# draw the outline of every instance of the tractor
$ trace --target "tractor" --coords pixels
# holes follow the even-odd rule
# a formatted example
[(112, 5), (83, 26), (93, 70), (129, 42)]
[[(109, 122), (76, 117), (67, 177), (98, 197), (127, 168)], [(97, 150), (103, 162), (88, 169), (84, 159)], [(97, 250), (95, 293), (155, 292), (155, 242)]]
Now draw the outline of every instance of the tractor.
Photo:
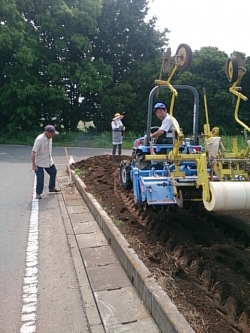
[[(134, 141), (132, 156), (131, 160), (122, 160), (120, 166), (120, 178), (122, 187), (127, 191), (133, 191), (134, 202), (137, 207), (144, 205), (157, 209), (174, 207), (189, 208), (198, 203), (203, 205), (207, 211), (239, 210), (250, 209), (250, 184), (248, 172), (245, 167), (250, 161), (249, 157), (250, 149), (250, 139), (245, 150), (239, 151), (236, 138), (234, 139), (231, 153), (226, 152), (219, 134), (219, 128), (213, 128), (210, 132), (205, 91), (204, 96), (206, 120), (204, 127), (204, 147), (199, 143), (198, 126), (199, 94), (194, 87), (186, 85), (172, 85), (171, 80), (177, 70), (185, 70), (190, 66), (192, 59), (192, 52), (190, 46), (186, 44), (180, 44), (176, 52), (173, 65), (167, 80), (162, 80), (162, 73), (166, 73), (170, 67), (171, 57), (171, 50), (167, 49), (162, 62), (160, 78), (155, 81), (155, 86), (149, 94), (146, 134)], [(168, 114), (173, 118), (175, 100), (179, 91), (184, 89), (192, 92), (194, 97), (193, 128), (193, 135), (186, 139), (181, 129), (177, 128), (172, 132), (172, 138), (162, 136), (156, 139), (151, 139), (150, 134), (159, 128), (152, 125), (153, 100), (159, 89), (169, 89), (172, 96)], [(246, 71), (243, 65), (243, 61), (239, 55), (233, 55), (227, 60), (226, 71), (228, 79), (232, 84), (229, 91), (237, 97), (235, 109), (235, 120), (249, 133), (250, 128), (239, 119), (238, 114), (241, 100), (246, 101), (247, 97), (242, 94), (238, 86)]]

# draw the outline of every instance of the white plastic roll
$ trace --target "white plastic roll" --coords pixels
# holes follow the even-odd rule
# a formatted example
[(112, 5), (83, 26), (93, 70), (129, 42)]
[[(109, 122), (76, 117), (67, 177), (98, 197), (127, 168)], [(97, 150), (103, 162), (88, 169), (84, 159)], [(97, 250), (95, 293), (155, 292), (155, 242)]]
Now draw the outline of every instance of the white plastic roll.
[(240, 182), (234, 181), (236, 182), (210, 182), (211, 201), (210, 202), (203, 200), (205, 208), (209, 211), (216, 211), (235, 210), (239, 210), (250, 209), (250, 182)]

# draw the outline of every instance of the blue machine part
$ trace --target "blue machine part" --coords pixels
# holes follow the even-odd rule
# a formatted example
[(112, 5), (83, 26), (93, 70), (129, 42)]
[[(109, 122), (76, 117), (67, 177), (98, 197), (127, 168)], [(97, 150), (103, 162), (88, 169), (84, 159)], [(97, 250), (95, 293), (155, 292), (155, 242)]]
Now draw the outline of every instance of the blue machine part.
[[(146, 170), (142, 170), (134, 166), (133, 160), (131, 166), (130, 174), (130, 178), (133, 183), (134, 201), (136, 205), (140, 205), (146, 203), (149, 205), (169, 205), (176, 204), (176, 199), (174, 195), (174, 189), (172, 181), (172, 178), (169, 173), (170, 172), (174, 171), (176, 165), (172, 164), (167, 167), (168, 168), (158, 169), (153, 168)], [(175, 179), (175, 183), (181, 186), (190, 184), (194, 185), (196, 181), (197, 177), (197, 171), (195, 167), (195, 163), (186, 161), (180, 166), (180, 171), (185, 173), (185, 177), (178, 177)]]
[[(204, 150), (203, 146), (199, 144), (195, 144), (187, 143), (184, 140), (183, 145), (180, 146), (180, 152), (184, 154), (187, 153), (203, 152)], [(145, 137), (140, 137), (134, 141), (133, 148), (133, 150), (138, 152), (139, 151), (145, 154), (150, 154), (150, 147), (149, 145), (145, 145), (144, 142)], [(153, 145), (153, 150), (155, 154), (168, 154), (172, 149), (173, 151), (173, 144), (156, 144), (158, 145)]]
[[(152, 140), (150, 135), (161, 128), (157, 126), (152, 126), (152, 113), (154, 96), (159, 90), (158, 86), (154, 87), (149, 94), (147, 124), (147, 129), (146, 134), (142, 137), (135, 139), (133, 146), (132, 159), (129, 165), (122, 164), (120, 171), (122, 182), (122, 186), (127, 190), (133, 190), (135, 204), (139, 206), (144, 203), (154, 206), (159, 205), (164, 206), (180, 204), (180, 200), (174, 196), (174, 190), (181, 192), (191, 187), (196, 190), (197, 172), (197, 166), (194, 160), (188, 160), (188, 155), (203, 153), (205, 149), (199, 144), (198, 129), (199, 95), (196, 89), (190, 86), (184, 85), (175, 85), (174, 88), (178, 90), (189, 90), (194, 96), (193, 125), (193, 131), (191, 137), (184, 138), (179, 149), (180, 154), (187, 156), (178, 162), (178, 171), (173, 180), (173, 172), (177, 171), (176, 164), (172, 162), (170, 152), (173, 150), (177, 133), (172, 133), (171, 137), (163, 134), (157, 138)], [(161, 85), (161, 89), (168, 89), (169, 85)], [(150, 161), (144, 159), (146, 155), (151, 155)], [(154, 160), (154, 154), (158, 157)]]
[(172, 179), (165, 177), (140, 177), (139, 181), (142, 195), (142, 199), (147, 202), (148, 205), (167, 205), (176, 204), (176, 200), (173, 191), (173, 187), (170, 183)]
[[(139, 205), (145, 202), (149, 205), (163, 205), (176, 204), (176, 200), (173, 191), (173, 187), (171, 183), (172, 181), (170, 177), (160, 176), (153, 171), (151, 170), (145, 171), (141, 171), (136, 167), (132, 169), (133, 188), (135, 204)], [(153, 176), (153, 172), (155, 175)]]

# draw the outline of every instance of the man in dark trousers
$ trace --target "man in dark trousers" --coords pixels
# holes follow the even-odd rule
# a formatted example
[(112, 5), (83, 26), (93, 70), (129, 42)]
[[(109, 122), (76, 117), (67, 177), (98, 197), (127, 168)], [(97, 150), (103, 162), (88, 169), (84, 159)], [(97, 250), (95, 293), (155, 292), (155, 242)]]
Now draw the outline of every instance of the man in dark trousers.
[(54, 164), (52, 157), (52, 138), (60, 133), (55, 130), (55, 128), (52, 124), (45, 126), (45, 131), (36, 138), (31, 152), (32, 168), (35, 172), (37, 177), (36, 192), (36, 199), (42, 199), (41, 195), (43, 191), (44, 183), (44, 169), (48, 173), (50, 177), (49, 184), (49, 192), (53, 192), (56, 193), (61, 191), (55, 187), (56, 178), (57, 170)]

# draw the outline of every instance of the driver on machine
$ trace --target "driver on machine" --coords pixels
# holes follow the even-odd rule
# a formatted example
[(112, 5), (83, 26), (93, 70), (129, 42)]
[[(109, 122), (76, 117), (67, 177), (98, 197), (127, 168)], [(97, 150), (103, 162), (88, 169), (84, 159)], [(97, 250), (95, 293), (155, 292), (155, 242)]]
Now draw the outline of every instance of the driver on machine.
[(173, 117), (171, 118), (167, 111), (166, 105), (160, 102), (159, 102), (154, 105), (153, 111), (155, 112), (155, 113), (158, 119), (159, 119), (163, 122), (162, 123), (159, 129), (155, 132), (150, 134), (151, 139), (152, 138), (157, 138), (164, 134), (167, 136), (165, 137), (173, 138), (173, 130), (175, 130), (175, 125), (179, 130), (179, 124), (177, 120)]

